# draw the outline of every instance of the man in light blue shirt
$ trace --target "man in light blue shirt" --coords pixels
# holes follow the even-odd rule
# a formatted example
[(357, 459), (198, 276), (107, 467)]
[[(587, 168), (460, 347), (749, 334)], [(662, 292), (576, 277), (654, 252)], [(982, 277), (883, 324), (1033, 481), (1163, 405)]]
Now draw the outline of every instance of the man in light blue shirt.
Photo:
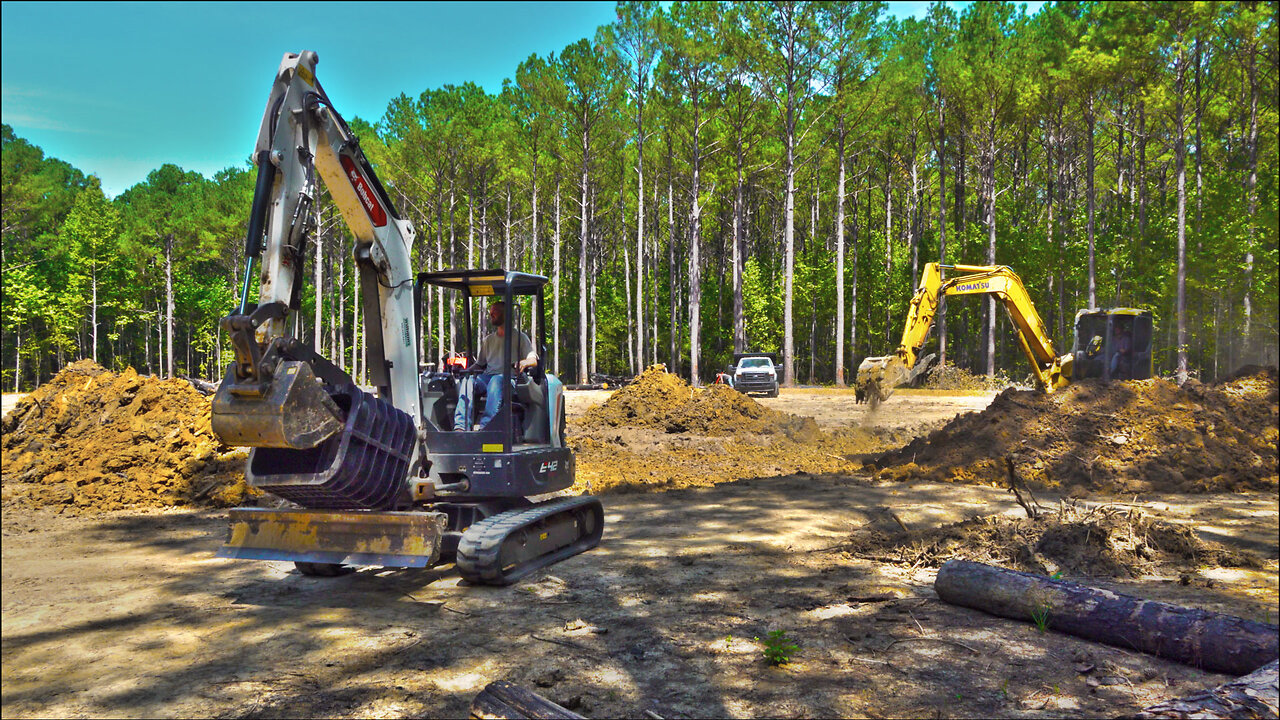
[[(485, 368), (481, 375), (467, 375), (460, 384), (458, 401), (454, 417), (454, 431), (478, 430), (486, 428), (497, 414), (501, 405), (504, 390), (502, 361), (506, 330), (504, 301), (497, 301), (489, 306), (489, 318), (496, 331), (488, 335), (481, 341), (474, 367)], [(537, 356), (530, 340), (526, 334), (516, 328), (513, 338), (513, 357), (519, 358), (516, 362), (517, 369), (522, 371), (537, 366)], [(477, 424), (469, 428), (468, 424), (473, 412), (475, 389), (477, 383), (486, 387), (487, 392), (483, 416)]]

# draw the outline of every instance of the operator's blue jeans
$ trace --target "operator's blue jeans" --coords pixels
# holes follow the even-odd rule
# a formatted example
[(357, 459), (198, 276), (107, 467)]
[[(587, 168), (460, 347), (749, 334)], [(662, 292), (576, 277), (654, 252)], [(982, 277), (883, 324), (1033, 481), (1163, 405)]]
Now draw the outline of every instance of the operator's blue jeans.
[(472, 407), (474, 402), (475, 386), (477, 382), (485, 386), (487, 392), (484, 412), (479, 424), (483, 430), (493, 420), (501, 407), (503, 378), (501, 374), (484, 373), (477, 376), (466, 376), (460, 384), (457, 404), (454, 417), (454, 427), (471, 430), (470, 422), (473, 415)]

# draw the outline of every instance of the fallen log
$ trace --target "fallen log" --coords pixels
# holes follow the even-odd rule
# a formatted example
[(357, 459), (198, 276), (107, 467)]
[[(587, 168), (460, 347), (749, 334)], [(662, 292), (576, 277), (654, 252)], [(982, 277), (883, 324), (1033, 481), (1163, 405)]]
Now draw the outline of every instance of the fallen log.
[(479, 720), (522, 720), (526, 719), (571, 720), (585, 720), (585, 718), (533, 692), (503, 680), (499, 680), (489, 684), (474, 698), (470, 711), (470, 717)]
[(939, 570), (934, 587), (941, 600), (999, 616), (1036, 623), (1044, 627), (1102, 643), (1145, 652), (1213, 672), (1237, 675), (1249, 673), (1277, 657), (1280, 652), (1276, 626), (1218, 613), (1166, 604), (1059, 580), (962, 560), (951, 560)]
[(205, 396), (215, 394), (220, 384), (197, 378), (184, 376), (183, 378), (199, 392)]
[(1192, 718), (1280, 718), (1280, 660), (1276, 660), (1231, 682), (1184, 697), (1159, 703), (1146, 708), (1135, 717), (1144, 720), (1186, 720)]

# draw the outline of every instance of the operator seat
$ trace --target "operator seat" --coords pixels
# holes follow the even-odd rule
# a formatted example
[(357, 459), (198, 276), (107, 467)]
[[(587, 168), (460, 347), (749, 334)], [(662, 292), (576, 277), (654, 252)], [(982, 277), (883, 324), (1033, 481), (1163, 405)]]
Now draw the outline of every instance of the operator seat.
[(546, 395), (546, 382), (544, 374), (536, 371), (519, 377), (516, 383), (516, 390), (513, 396), (513, 411), (517, 412), (517, 426), (522, 430), (524, 442), (545, 444), (550, 442)]

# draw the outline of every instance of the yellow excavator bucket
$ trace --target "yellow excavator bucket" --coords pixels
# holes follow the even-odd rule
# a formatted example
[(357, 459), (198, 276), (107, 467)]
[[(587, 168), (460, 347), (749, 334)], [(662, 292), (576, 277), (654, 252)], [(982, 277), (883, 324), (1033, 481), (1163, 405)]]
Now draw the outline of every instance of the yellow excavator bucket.
[(859, 394), (864, 396), (873, 408), (892, 395), (896, 387), (914, 381), (916, 377), (927, 371), (935, 355), (931, 354), (917, 360), (914, 368), (908, 369), (899, 355), (866, 357), (859, 366), (855, 380), (855, 387)]
[(230, 527), (227, 543), (215, 554), (219, 557), (229, 558), (398, 567), (428, 567), (437, 562), (447, 517), (442, 513), (354, 511), (280, 510), (252, 508), (230, 509)]

